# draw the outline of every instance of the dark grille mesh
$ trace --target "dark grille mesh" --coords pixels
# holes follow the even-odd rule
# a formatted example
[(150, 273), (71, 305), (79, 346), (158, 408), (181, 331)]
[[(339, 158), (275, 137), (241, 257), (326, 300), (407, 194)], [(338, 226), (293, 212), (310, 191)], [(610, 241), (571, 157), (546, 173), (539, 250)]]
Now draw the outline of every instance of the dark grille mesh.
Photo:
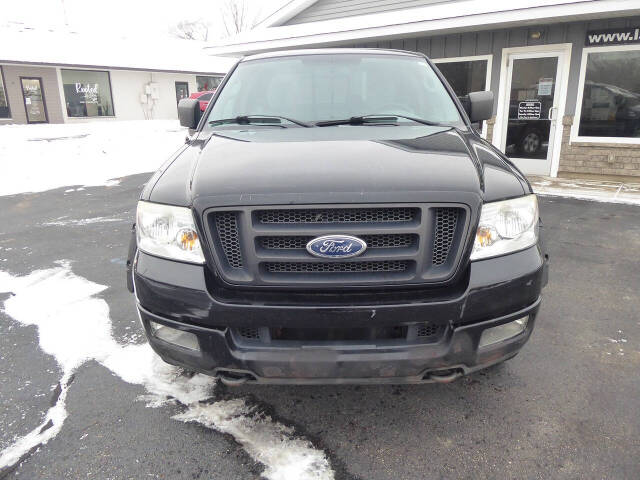
[[(417, 235), (407, 234), (385, 234), (381, 235), (369, 235), (357, 236), (366, 242), (368, 248), (399, 248), (412, 246), (417, 241)], [(317, 237), (309, 236), (285, 236), (281, 237), (261, 237), (261, 246), (266, 249), (305, 249), (308, 242)]]
[(240, 336), (246, 339), (252, 339), (256, 340), (260, 338), (259, 331), (259, 329), (254, 327), (243, 327), (238, 329), (238, 334), (239, 332)]
[(431, 337), (437, 335), (440, 331), (442, 327), (437, 325), (434, 325), (427, 323), (418, 325), (416, 333), (417, 337)]
[(217, 233), (225, 256), (230, 266), (234, 268), (243, 268), (243, 263), (242, 253), (240, 248), (239, 235), (237, 221), (237, 214), (233, 212), (219, 212), (213, 214)]
[(456, 208), (436, 208), (435, 223), (435, 233), (433, 249), (433, 258), (432, 263), (437, 266), (442, 265), (446, 262), (454, 240), (460, 209)]
[(265, 265), (267, 271), (271, 273), (332, 273), (336, 272), (340, 273), (367, 272), (402, 272), (408, 269), (408, 261), (370, 261), (368, 262), (322, 262), (318, 263), (304, 262), (289, 262), (267, 263)]
[(309, 209), (269, 210), (257, 211), (258, 222), (267, 224), (280, 223), (374, 223), (397, 222), (409, 222), (415, 219), (417, 215), (417, 209), (413, 208), (408, 208), (401, 207), (397, 208), (360, 208), (338, 209)]

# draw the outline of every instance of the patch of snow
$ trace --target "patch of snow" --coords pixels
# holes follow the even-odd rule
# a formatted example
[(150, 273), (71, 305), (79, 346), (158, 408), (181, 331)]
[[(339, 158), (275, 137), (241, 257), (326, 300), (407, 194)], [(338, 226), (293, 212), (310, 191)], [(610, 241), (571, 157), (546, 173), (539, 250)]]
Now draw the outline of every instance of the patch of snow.
[(61, 220), (50, 222), (41, 223), (44, 226), (69, 226), (67, 225), (80, 226), (87, 225), (97, 223), (120, 222), (125, 220), (119, 218), (103, 217), (93, 217), (91, 218), (83, 219)]
[(591, 201), (635, 205), (640, 205), (640, 190), (632, 184), (622, 184), (619, 182), (602, 182), (587, 180), (574, 180), (568, 181), (560, 179), (543, 179), (531, 178), (530, 182), (533, 189), (536, 194), (544, 196), (550, 196), (566, 198), (572, 198)]
[(253, 458), (264, 464), (267, 468), (263, 475), (272, 480), (323, 479), (334, 478), (325, 454), (313, 449), (309, 442), (291, 437), (293, 433), (291, 428), (273, 421), (271, 417), (258, 413), (239, 398), (210, 404), (198, 404), (171, 418), (189, 422), (196, 422), (208, 427), (230, 434), (238, 441)]
[[(38, 192), (68, 186), (82, 186), (74, 191), (83, 191), (83, 186), (114, 186), (119, 184), (118, 177), (157, 170), (169, 156), (183, 145), (187, 132), (176, 120), (150, 120), (146, 121), (109, 121), (63, 124), (23, 125), (0, 125), (0, 158), (4, 159), (0, 186), (0, 195), (9, 195), (27, 192)], [(55, 141), (29, 141), (46, 139)], [(75, 189), (67, 189), (68, 194)]]
[(108, 304), (95, 296), (107, 288), (74, 274), (68, 262), (58, 262), (58, 267), (36, 271), (21, 277), (0, 271), (0, 292), (12, 292), (12, 296), (4, 302), (4, 311), (21, 324), (37, 326), (40, 348), (55, 358), (62, 369), (61, 392), (54, 406), (48, 411), (42, 424), (0, 452), (0, 469), (14, 464), (39, 445), (45, 444), (59, 433), (67, 416), (65, 404), (69, 382), (75, 370), (88, 360), (96, 360), (126, 382), (143, 386), (149, 393), (141, 398), (151, 407), (178, 402), (185, 410), (172, 418), (186, 422), (196, 422), (206, 427), (230, 434), (239, 442), (254, 459), (266, 465), (264, 476), (270, 480), (333, 480), (334, 474), (325, 453), (316, 449), (309, 441), (293, 435), (293, 430), (258, 412), (242, 399), (211, 402), (215, 379), (201, 374), (188, 377), (178, 368), (164, 363), (147, 344), (119, 344), (112, 336)]

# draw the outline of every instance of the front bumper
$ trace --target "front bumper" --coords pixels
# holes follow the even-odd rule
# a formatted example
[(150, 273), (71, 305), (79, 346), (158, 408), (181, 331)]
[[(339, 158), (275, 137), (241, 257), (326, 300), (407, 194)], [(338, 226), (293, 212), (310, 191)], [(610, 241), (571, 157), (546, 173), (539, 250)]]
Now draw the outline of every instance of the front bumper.
[[(450, 380), (515, 356), (531, 334), (539, 307), (541, 290), (546, 282), (547, 264), (538, 246), (510, 255), (471, 263), (464, 286), (431, 294), (428, 290), (397, 294), (395, 301), (388, 301), (384, 295), (366, 294), (350, 304), (324, 304), (316, 293), (307, 293), (307, 302), (291, 301), (248, 293), (231, 299), (214, 296), (203, 266), (178, 263), (138, 253), (133, 275), (140, 316), (152, 347), (168, 363), (224, 378), (263, 383), (415, 383)], [(427, 321), (446, 326), (444, 333), (436, 343), (388, 342), (311, 342), (306, 344), (279, 342), (269, 345), (250, 345), (239, 340), (233, 332), (237, 327), (353, 327), (410, 325)], [(201, 351), (188, 350), (156, 338), (151, 332), (149, 321), (196, 334)], [(529, 317), (526, 329), (518, 335), (486, 347), (478, 348), (480, 337), (485, 329), (524, 317)]]

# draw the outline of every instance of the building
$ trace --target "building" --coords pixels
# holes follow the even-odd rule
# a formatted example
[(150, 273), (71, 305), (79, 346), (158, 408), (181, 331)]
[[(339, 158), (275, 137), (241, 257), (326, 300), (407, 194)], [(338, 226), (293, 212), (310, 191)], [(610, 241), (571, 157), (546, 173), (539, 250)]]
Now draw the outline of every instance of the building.
[(218, 58), (203, 54), (200, 43), (180, 40), (169, 40), (163, 43), (124, 39), (105, 39), (77, 33), (32, 29), (21, 26), (7, 26), (0, 29), (0, 124), (15, 123), (65, 123), (81, 121), (108, 120), (170, 119), (177, 118), (177, 101), (195, 92), (215, 88), (235, 61), (230, 58)]
[(465, 0), (294, 0), (268, 18), (254, 30), (205, 48), (210, 55), (236, 55), (292, 48), (311, 48), (331, 46), (389, 48), (422, 52), (434, 60), (459, 96), (477, 90), (490, 89), (495, 93), (494, 116), (482, 129), (486, 138), (503, 151), (526, 173), (556, 176), (560, 173), (640, 176), (640, 0), (517, 0), (509, 1)]

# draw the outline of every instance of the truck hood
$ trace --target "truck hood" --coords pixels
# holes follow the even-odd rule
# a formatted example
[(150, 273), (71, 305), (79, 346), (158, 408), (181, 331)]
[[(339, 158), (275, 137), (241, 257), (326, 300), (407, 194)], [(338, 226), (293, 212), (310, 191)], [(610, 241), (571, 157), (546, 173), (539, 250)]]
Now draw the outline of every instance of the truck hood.
[(527, 185), (517, 170), (492, 147), (475, 136), (451, 127), (413, 126), (355, 126), (312, 128), (263, 128), (219, 130), (207, 140), (195, 142), (173, 161), (155, 183), (150, 200), (164, 203), (208, 206), (286, 203), (341, 203), (387, 201), (463, 201), (463, 197), (472, 196), (485, 201), (522, 195)]

